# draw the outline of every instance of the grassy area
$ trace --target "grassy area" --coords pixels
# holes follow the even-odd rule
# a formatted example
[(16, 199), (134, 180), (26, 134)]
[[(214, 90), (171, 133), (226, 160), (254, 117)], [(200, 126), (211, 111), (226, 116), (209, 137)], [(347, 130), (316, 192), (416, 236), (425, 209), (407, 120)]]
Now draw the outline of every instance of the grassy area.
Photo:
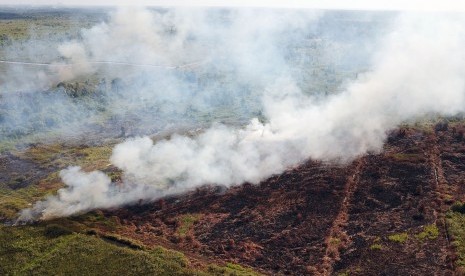
[(96, 237), (79, 234), (62, 235), (56, 238), (49, 238), (45, 236), (43, 227), (0, 227), (0, 261), (2, 265), (0, 269), (0, 274), (30, 274), (77, 275), (96, 275), (100, 274), (113, 275), (121, 273), (125, 275), (198, 275), (196, 271), (188, 269), (188, 262), (182, 254), (161, 249), (146, 251), (134, 250), (109, 243)]
[(103, 11), (89, 11), (75, 10), (71, 13), (65, 10), (59, 12), (56, 10), (13, 10), (7, 11), (3, 9), (0, 13), (0, 46), (2, 43), (8, 43), (9, 40), (22, 40), (32, 38), (49, 38), (56, 34), (65, 35), (71, 38), (76, 37), (80, 29), (84, 28), (88, 28), (102, 21), (106, 16)]
[(406, 233), (400, 233), (398, 234), (389, 235), (388, 237), (388, 240), (395, 242), (402, 243), (406, 242), (406, 241), (408, 238), (408, 234)]
[(178, 224), (177, 233), (178, 233), (180, 237), (184, 237), (192, 227), (194, 223), (200, 219), (201, 219), (202, 214), (185, 214), (178, 217)]
[[(200, 268), (191, 266), (189, 260), (181, 253), (160, 248), (149, 248), (138, 242), (111, 232), (116, 232), (121, 225), (117, 217), (105, 217), (102, 212), (95, 211), (83, 215), (67, 218), (63, 218), (32, 226), (10, 227), (0, 225), (0, 275), (48, 274), (55, 275), (94, 275), (98, 274), (115, 275), (259, 275), (251, 270), (234, 264), (219, 265), (207, 264)], [(37, 145), (22, 152), (18, 151), (13, 154), (20, 158), (31, 161), (45, 167), (60, 168), (77, 164), (89, 170), (108, 168), (108, 159), (111, 154), (112, 145), (92, 147), (81, 146), (69, 147), (59, 144), (49, 144), (47, 145)], [(0, 219), (12, 221), (20, 210), (52, 193), (62, 185), (56, 170), (38, 181), (38, 185), (32, 185), (14, 190), (0, 183)], [(178, 234), (184, 237), (200, 217), (198, 214), (187, 214), (179, 217)], [(115, 178), (119, 172), (111, 171)]]
[(330, 237), (329, 243), (334, 246), (339, 246), (341, 243), (341, 239), (333, 237), (331, 239)]
[[(253, 270), (229, 263), (224, 265), (209, 264), (193, 267), (185, 256), (179, 252), (171, 251), (160, 247), (152, 248), (123, 236), (115, 234), (121, 226), (118, 217), (106, 217), (100, 210), (68, 218), (62, 218), (31, 226), (20, 226), (16, 227), (0, 226), (0, 275), (48, 274), (53, 275), (96, 275), (100, 274), (111, 275), (240, 275), (258, 276)], [(5, 221), (14, 219), (19, 211), (30, 206), (34, 202), (41, 199), (54, 192), (63, 185), (58, 175), (59, 169), (72, 165), (80, 165), (86, 170), (100, 169), (108, 172), (114, 178), (118, 178), (121, 173), (108, 165), (112, 149), (112, 145), (90, 147), (86, 146), (68, 146), (58, 143), (54, 144), (36, 144), (25, 150), (11, 152), (15, 157), (36, 164), (35, 170), (50, 169), (52, 172), (37, 181), (35, 185), (31, 185), (13, 190), (5, 183), (0, 183), (0, 219)], [(178, 233), (182, 238), (191, 230), (195, 222), (201, 218), (201, 214), (185, 214), (178, 218)], [(23, 172), (18, 171), (18, 178)], [(30, 178), (23, 180), (29, 182)]]
[(0, 188), (0, 220), (10, 220), (15, 218), (20, 210), (29, 207), (30, 203), (41, 199), (50, 192), (48, 191), (42, 190), (35, 186), (31, 186), (17, 190), (13, 190), (6, 188)]
[(110, 177), (115, 180), (121, 177), (121, 172), (113, 167), (109, 167), (109, 158), (111, 154), (113, 145), (97, 146), (93, 147), (79, 146), (67, 146), (57, 143), (55, 144), (40, 144), (30, 147), (23, 151), (16, 151), (12, 152), (13, 155), (28, 162), (31, 161), (37, 164), (36, 170), (48, 170), (52, 172), (40, 179), (36, 179), (36, 185), (28, 185), (24, 188), (14, 189), (10, 188), (16, 186), (15, 183), (29, 183), (34, 180), (34, 176), (28, 176), (28, 171), (11, 174), (9, 180), (4, 183), (0, 182), (0, 220), (10, 220), (16, 217), (17, 213), (21, 210), (28, 207), (34, 202), (39, 201), (64, 186), (59, 176), (59, 171), (69, 166), (74, 165), (82, 166), (84, 170), (88, 171), (97, 170), (109, 171)]
[(453, 244), (455, 248), (458, 258), (457, 265), (465, 268), (465, 214), (461, 212), (455, 211), (450, 211), (447, 215), (446, 219), (448, 227), (449, 234), (453, 239)]
[(251, 270), (234, 264), (228, 264), (224, 266), (208, 265), (200, 269), (191, 267), (189, 260), (183, 254), (160, 247), (149, 249), (143, 249), (139, 247), (129, 246), (129, 242), (121, 237), (106, 241), (96, 236), (91, 236), (76, 232), (59, 224), (14, 227), (0, 226), (0, 275), (22, 275), (26, 274), (45, 275), (170, 275), (259, 275)]
[(415, 237), (421, 240), (430, 239), (430, 240), (434, 240), (438, 238), (439, 234), (439, 230), (435, 224), (430, 224), (432, 225), (428, 225), (424, 226), (423, 231), (416, 235)]
[(52, 144), (38, 144), (29, 148), (25, 151), (21, 152), (16, 152), (15, 155), (24, 158), (30, 159), (38, 163), (61, 168), (73, 165), (81, 166), (86, 170), (90, 170), (103, 169), (107, 167), (109, 163), (109, 159), (111, 155), (113, 146), (112, 144), (108, 145), (91, 147), (83, 146), (70, 146), (57, 143)]
[(30, 19), (0, 20), (0, 36), (2, 39), (0, 42), (5, 44), (13, 40), (22, 40), (29, 39), (33, 37), (44, 37), (44, 36), (56, 33), (64, 33), (72, 31), (76, 35), (78, 28), (77, 24), (67, 20), (62, 19), (64, 18), (49, 17), (45, 17), (42, 20)]
[(230, 263), (228, 263), (224, 266), (210, 265), (207, 270), (208, 273), (212, 275), (218, 275), (237, 276), (257, 276), (262, 275), (248, 268), (245, 268), (239, 265)]

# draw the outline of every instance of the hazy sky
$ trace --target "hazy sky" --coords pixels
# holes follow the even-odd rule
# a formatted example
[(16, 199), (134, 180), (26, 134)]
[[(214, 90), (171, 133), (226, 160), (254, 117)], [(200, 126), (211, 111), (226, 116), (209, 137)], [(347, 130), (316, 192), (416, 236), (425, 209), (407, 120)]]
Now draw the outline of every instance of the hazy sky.
[(59, 4), (66, 5), (140, 5), (163, 6), (249, 6), (272, 7), (297, 7), (310, 8), (333, 9), (357, 9), (392, 10), (432, 10), (465, 11), (465, 1), (461, 0), (349, 0), (254, 0), (156, 0), (0, 0), (0, 4), (12, 5), (16, 4), (37, 5), (55, 5)]

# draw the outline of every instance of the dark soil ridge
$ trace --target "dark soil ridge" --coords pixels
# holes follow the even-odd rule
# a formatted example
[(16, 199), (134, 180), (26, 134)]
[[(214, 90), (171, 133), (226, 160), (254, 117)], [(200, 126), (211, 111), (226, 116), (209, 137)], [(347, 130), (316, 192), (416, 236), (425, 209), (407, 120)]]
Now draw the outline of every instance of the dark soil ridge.
[(353, 195), (357, 187), (362, 169), (366, 164), (365, 158), (361, 158), (356, 161), (353, 175), (349, 176), (346, 185), (345, 192), (345, 196), (342, 202), (338, 215), (334, 221), (329, 234), (325, 240), (326, 246), (325, 255), (323, 258), (320, 271), (314, 271), (314, 274), (331, 275), (333, 272), (334, 263), (340, 259), (340, 249), (348, 246), (350, 240), (344, 229), (349, 219), (349, 215), (348, 215), (350, 203), (352, 200)]

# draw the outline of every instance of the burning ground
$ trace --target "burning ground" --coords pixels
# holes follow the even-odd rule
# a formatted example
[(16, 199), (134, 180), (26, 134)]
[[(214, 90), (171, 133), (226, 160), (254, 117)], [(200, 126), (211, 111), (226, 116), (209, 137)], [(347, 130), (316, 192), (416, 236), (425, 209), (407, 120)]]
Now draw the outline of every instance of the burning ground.
[[(358, 159), (348, 166), (334, 166), (311, 161), (262, 182), (259, 186), (246, 185), (223, 191), (213, 188), (204, 188), (185, 196), (162, 200), (150, 205), (136, 206), (104, 213), (108, 216), (115, 215), (119, 217), (122, 225), (121, 233), (148, 244), (157, 244), (160, 239), (169, 241), (172, 247), (215, 259), (233, 261), (251, 266), (266, 274), (337, 274), (346, 273), (350, 275), (453, 275), (458, 269), (454, 243), (463, 237), (453, 237), (446, 215), (452, 203), (463, 200), (463, 183), (460, 179), (461, 152), (464, 148), (462, 140), (454, 130), (435, 131), (430, 127), (424, 128), (406, 127), (392, 133), (381, 154), (369, 155)], [(458, 123), (453, 129), (463, 129), (462, 123)], [(450, 151), (454, 152), (455, 159), (450, 157)]]
[(104, 271), (111, 267), (117, 272), (126, 268), (119, 259), (108, 260), (111, 254), (135, 260), (128, 273), (137, 274), (361, 274), (459, 274), (465, 261), (462, 246), (464, 219), (461, 173), (465, 95), (464, 67), (465, 23), (459, 16), (436, 13), (434, 17), (413, 13), (322, 12), (294, 10), (244, 9), (131, 9), (114, 9), (97, 24), (66, 36), (58, 35), (45, 39), (8, 41), (3, 48), (0, 103), (1, 186), (0, 219), (8, 225), (1, 228), (2, 260), (14, 254), (2, 268), (4, 273), (77, 273), (74, 254), (85, 255), (88, 271)]
[[(309, 161), (268, 179), (257, 185), (246, 184), (228, 189), (215, 186), (204, 186), (187, 194), (111, 210), (95, 211), (88, 214), (44, 222), (32, 226), (2, 227), (3, 234), (27, 231), (21, 235), (44, 235), (48, 244), (56, 239), (78, 235), (79, 239), (102, 239), (111, 249), (114, 244), (143, 255), (161, 246), (184, 254), (184, 266), (194, 270), (211, 270), (210, 263), (237, 263), (264, 274), (292, 274), (407, 275), (452, 275), (460, 272), (464, 260), (461, 229), (465, 220), (460, 202), (465, 201), (465, 192), (461, 174), (465, 148), (463, 137), (465, 126), (460, 120), (445, 124), (441, 122), (435, 126), (430, 124), (403, 127), (391, 133), (382, 153), (364, 156), (345, 166)], [(109, 147), (67, 146), (67, 151), (58, 146), (39, 145), (15, 154), (2, 156), (2, 174), (10, 185), (2, 188), (2, 201), (3, 221), (7, 222), (28, 201), (60, 186), (57, 175), (44, 177), (46, 166), (53, 172), (69, 163), (88, 164), (87, 169), (102, 169), (118, 178), (119, 172), (105, 163)], [(2, 244), (2, 259), (17, 246), (10, 240)], [(62, 253), (57, 253), (47, 261), (53, 262)], [(20, 181), (14, 176), (32, 174)], [(58, 227), (56, 237), (48, 233)], [(55, 188), (48, 186), (55, 182)]]

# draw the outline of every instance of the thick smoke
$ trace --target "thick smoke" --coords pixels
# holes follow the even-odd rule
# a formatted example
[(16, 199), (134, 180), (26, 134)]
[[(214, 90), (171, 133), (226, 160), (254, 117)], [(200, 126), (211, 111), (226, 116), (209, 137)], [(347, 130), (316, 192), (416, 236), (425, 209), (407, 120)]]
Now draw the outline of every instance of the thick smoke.
[[(276, 45), (290, 41), (277, 39), (286, 32), (286, 39), (293, 35), (288, 34), (289, 28), (300, 30), (311, 27), (290, 16), (273, 26), (275, 12), (252, 20), (264, 20), (255, 26), (270, 27), (262, 35), (261, 28), (249, 30), (244, 24), (237, 28), (227, 29), (246, 33), (243, 41), (238, 41), (223, 53), (235, 56), (229, 60), (238, 71), (233, 74), (253, 83), (260, 92), (254, 95), (260, 96), (264, 119), (253, 119), (243, 127), (216, 123), (195, 137), (174, 135), (168, 139), (154, 142), (149, 137), (131, 138), (115, 147), (110, 161), (124, 172), (122, 186), (113, 184), (108, 177), (99, 172), (84, 173), (79, 168), (73, 167), (62, 172), (62, 178), (67, 186), (51, 197), (22, 212), (19, 220), (42, 219), (63, 216), (96, 208), (107, 208), (135, 202), (141, 199), (152, 200), (166, 195), (178, 193), (206, 184), (237, 185), (245, 182), (256, 183), (310, 158), (333, 162), (348, 162), (365, 153), (381, 151), (388, 132), (403, 122), (417, 119), (432, 113), (450, 115), (465, 111), (465, 39), (465, 22), (450, 15), (412, 14), (399, 16), (396, 23), (379, 43), (369, 62), (370, 69), (356, 78), (340, 84), (339, 92), (326, 97), (316, 96), (303, 88), (301, 75), (296, 75), (282, 51), (278, 51)], [(170, 54), (161, 50), (160, 59)]]
[(153, 189), (148, 189), (142, 185), (122, 186), (117, 187), (111, 184), (111, 180), (103, 173), (99, 171), (95, 171), (88, 173), (81, 171), (80, 167), (70, 167), (60, 172), (60, 176), (68, 188), (59, 190), (56, 196), (49, 197), (44, 201), (37, 202), (32, 209), (27, 209), (22, 211), (19, 221), (28, 221), (39, 218), (45, 219), (72, 215), (79, 211), (94, 209), (97, 204), (101, 208), (107, 208), (127, 203), (127, 198), (137, 198), (142, 194), (149, 196), (156, 196)]
[[(133, 135), (149, 134), (168, 128), (175, 129), (179, 126), (205, 125), (215, 121), (226, 121), (237, 124), (243, 124), (261, 112), (260, 94), (268, 84), (281, 75), (290, 74), (300, 79), (301, 86), (316, 82), (305, 81), (311, 74), (303, 74), (299, 68), (305, 68), (308, 63), (302, 63), (295, 49), (301, 39), (317, 35), (314, 26), (320, 13), (311, 11), (299, 12), (293, 11), (189, 9), (164, 10), (118, 9), (93, 27), (63, 36), (56, 34), (51, 38), (34, 38), (28, 41), (20, 41), (1, 48), (0, 56), (5, 60), (30, 62), (35, 64), (0, 64), (0, 70), (4, 70), (0, 76), (0, 139), (13, 139), (36, 135), (41, 132), (51, 132), (56, 135), (86, 137), (91, 133), (101, 133), (118, 134), (120, 127), (135, 128), (127, 132)], [(325, 50), (337, 45), (321, 45), (315, 43), (321, 64), (325, 64)], [(102, 125), (115, 125), (114, 129), (100, 129)]]

